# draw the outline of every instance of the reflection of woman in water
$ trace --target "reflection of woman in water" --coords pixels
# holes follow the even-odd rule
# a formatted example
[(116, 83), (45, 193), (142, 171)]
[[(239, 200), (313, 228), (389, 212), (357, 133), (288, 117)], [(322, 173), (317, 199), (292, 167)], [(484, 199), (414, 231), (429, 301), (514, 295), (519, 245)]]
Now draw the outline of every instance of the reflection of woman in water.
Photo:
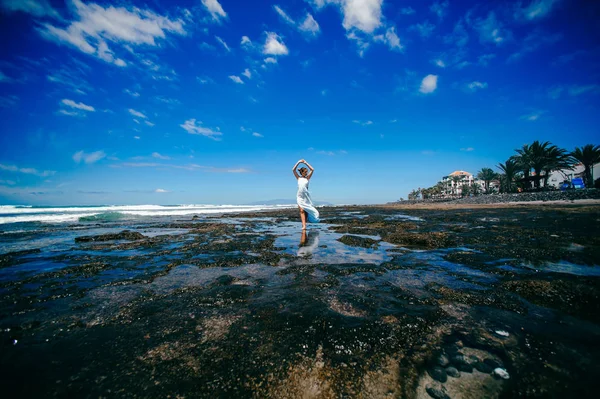
[(297, 254), (298, 256), (302, 257), (311, 255), (318, 246), (319, 242), (319, 231), (312, 231), (309, 233), (303, 228), (301, 237), (300, 244)]
[[(294, 175), (297, 179), (298, 183), (297, 199), (297, 203), (300, 211), (300, 215), (302, 223), (302, 229), (305, 230), (307, 220), (311, 223), (317, 223), (320, 221), (318, 212), (312, 203), (311, 197), (308, 188), (309, 182), (314, 172), (314, 168), (303, 159), (301, 159), (294, 165), (293, 170)], [(303, 167), (296, 169), (302, 162), (310, 169), (310, 173), (307, 168)]]

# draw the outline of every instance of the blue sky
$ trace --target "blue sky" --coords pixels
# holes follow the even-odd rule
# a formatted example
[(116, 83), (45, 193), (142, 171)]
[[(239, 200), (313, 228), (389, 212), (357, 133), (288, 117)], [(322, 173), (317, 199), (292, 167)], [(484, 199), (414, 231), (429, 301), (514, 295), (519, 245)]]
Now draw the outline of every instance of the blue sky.
[(405, 197), (412, 188), (429, 186), (457, 168), (474, 173), (508, 159), (515, 148), (539, 138), (569, 149), (598, 141), (600, 86), (600, 36), (597, 32), (600, 3), (586, 0), (462, 1), (308, 0), (270, 1), (206, 0), (158, 1), (0, 0), (0, 204), (109, 204), (246, 203), (277, 198), (295, 199), (296, 183), (290, 168), (303, 157), (317, 168), (311, 186), (314, 199), (338, 203), (381, 203)]

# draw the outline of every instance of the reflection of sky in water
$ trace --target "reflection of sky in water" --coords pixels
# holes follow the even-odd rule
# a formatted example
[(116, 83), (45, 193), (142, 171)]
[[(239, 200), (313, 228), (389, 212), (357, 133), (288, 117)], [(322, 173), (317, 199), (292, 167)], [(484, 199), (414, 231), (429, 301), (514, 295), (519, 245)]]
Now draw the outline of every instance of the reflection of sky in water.
[[(282, 252), (289, 254), (299, 256), (303, 259), (298, 263), (326, 263), (330, 264), (349, 263), (374, 263), (378, 264), (391, 259), (385, 250), (395, 246), (387, 243), (381, 242), (378, 249), (373, 249), (348, 246), (336, 240), (343, 235), (328, 230), (329, 226), (324, 224), (310, 225), (307, 233), (309, 237), (318, 233), (318, 245), (313, 245), (309, 250), (303, 250), (300, 244), (302, 238), (302, 234), (299, 223), (284, 223), (268, 231), (274, 234), (279, 235), (276, 240), (274, 246), (286, 248)], [(361, 236), (363, 237), (378, 238), (371, 236)]]
[(10, 267), (0, 269), (0, 280), (10, 280), (21, 279), (22, 277), (41, 273), (55, 271), (63, 268), (69, 266), (67, 263), (57, 262), (53, 262), (52, 260), (35, 260)]
[(581, 276), (592, 276), (596, 277), (600, 276), (600, 269), (597, 265), (593, 266), (579, 265), (575, 264), (562, 260), (558, 262), (547, 262), (541, 265), (534, 265), (530, 263), (524, 263), (522, 266), (528, 269), (544, 272), (563, 273)]
[(416, 222), (420, 221), (424, 221), (423, 219), (419, 217), (402, 214), (394, 214), (386, 217), (385, 220), (401, 220), (416, 221)]
[(163, 293), (184, 287), (205, 287), (223, 275), (229, 275), (240, 280), (233, 284), (254, 285), (256, 280), (264, 280), (269, 281), (269, 284), (280, 284), (293, 278), (292, 274), (281, 276), (277, 274), (280, 268), (256, 264), (235, 267), (221, 267), (201, 268), (191, 265), (181, 265), (173, 269), (166, 275), (158, 278), (145, 288), (159, 293)]

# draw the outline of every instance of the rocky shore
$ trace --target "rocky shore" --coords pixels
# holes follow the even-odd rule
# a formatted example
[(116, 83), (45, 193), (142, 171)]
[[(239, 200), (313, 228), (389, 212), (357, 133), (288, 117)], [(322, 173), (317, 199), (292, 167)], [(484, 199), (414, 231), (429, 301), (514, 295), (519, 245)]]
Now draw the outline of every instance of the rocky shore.
[(595, 397), (600, 376), (600, 207), (589, 206), (470, 209), (403, 209), (372, 207), (322, 207), (323, 222), (302, 233), (295, 209), (209, 217), (170, 218), (144, 222), (126, 221), (51, 226), (38, 232), (18, 230), (0, 235), (1, 240), (25, 243), (21, 251), (0, 254), (0, 373), (3, 377), (3, 392), (9, 397), (111, 397), (134, 398), (176, 397), (197, 398), (416, 398)]
[(481, 205), (502, 204), (520, 202), (538, 202), (561, 201), (599, 200), (600, 200), (600, 189), (582, 189), (580, 190), (552, 191), (543, 191), (537, 192), (493, 194), (474, 196), (454, 199), (454, 198), (416, 200), (406, 200), (390, 203), (390, 205), (407, 205), (430, 204), (468, 204)]

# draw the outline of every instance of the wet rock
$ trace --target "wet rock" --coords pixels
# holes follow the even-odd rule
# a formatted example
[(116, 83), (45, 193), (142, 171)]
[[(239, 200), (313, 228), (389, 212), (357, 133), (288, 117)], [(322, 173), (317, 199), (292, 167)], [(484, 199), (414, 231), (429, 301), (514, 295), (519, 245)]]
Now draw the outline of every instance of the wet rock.
[(428, 373), (433, 379), (443, 383), (447, 381), (447, 376), (446, 372), (442, 367), (438, 366), (433, 366), (435, 367), (429, 367), (427, 371)]
[(440, 355), (436, 357), (435, 362), (438, 365), (442, 367), (444, 367), (448, 366), (450, 362), (448, 358), (445, 354), (440, 354)]
[(131, 241), (140, 240), (146, 238), (145, 236), (138, 232), (128, 230), (124, 230), (119, 233), (101, 234), (103, 235), (75, 237), (75, 242), (98, 242), (118, 240), (127, 240)]
[(489, 374), (490, 373), (494, 370), (494, 368), (487, 364), (483, 362), (478, 362), (474, 364), (474, 368), (479, 371), (483, 373)]
[(503, 364), (495, 359), (487, 358), (488, 359), (484, 359), (484, 364), (485, 364), (492, 368), (492, 369), (499, 368), (503, 367)]
[(372, 239), (353, 235), (344, 235), (337, 240), (349, 246), (368, 248), (378, 248), (379, 244), (377, 240)]
[(456, 367), (459, 371), (470, 373), (472, 373), (473, 370), (473, 366), (469, 364), (464, 364), (457, 364)]
[(498, 377), (503, 379), (507, 380), (510, 378), (509, 374), (505, 369), (501, 368), (497, 368), (493, 370), (493, 374)]
[(431, 397), (435, 399), (450, 399), (450, 398), (443, 389), (438, 388), (430, 386), (428, 386), (427, 388), (426, 386), (426, 391), (429, 395)]
[(400, 231), (402, 232), (395, 232), (387, 234), (383, 237), (385, 241), (393, 244), (418, 247), (421, 248), (435, 248), (446, 247), (452, 244), (448, 236), (448, 233), (442, 232), (430, 232), (418, 233), (406, 232)]
[(454, 367), (451, 366), (445, 369), (445, 370), (448, 376), (456, 378), (459, 378), (460, 376), (460, 372)]
[(455, 365), (460, 364), (468, 364), (467, 360), (464, 356), (463, 354), (459, 353), (456, 354), (451, 356), (450, 361), (451, 363)]

